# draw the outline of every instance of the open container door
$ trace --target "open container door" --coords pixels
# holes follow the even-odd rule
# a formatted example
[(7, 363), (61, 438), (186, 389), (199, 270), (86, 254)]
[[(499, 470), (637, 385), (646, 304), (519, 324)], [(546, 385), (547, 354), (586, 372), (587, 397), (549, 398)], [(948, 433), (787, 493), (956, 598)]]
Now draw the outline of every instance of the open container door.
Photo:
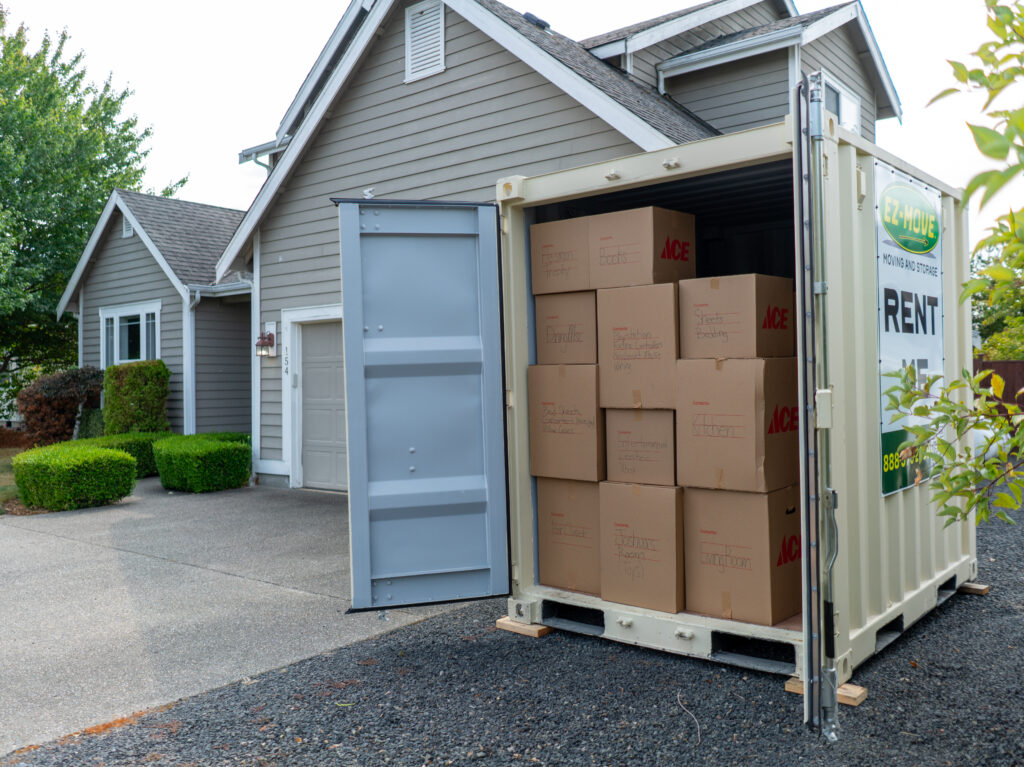
[(500, 289), (495, 205), (338, 199), (344, 314), (345, 379), (348, 417), (349, 502), (353, 609), (375, 609), (509, 594)]

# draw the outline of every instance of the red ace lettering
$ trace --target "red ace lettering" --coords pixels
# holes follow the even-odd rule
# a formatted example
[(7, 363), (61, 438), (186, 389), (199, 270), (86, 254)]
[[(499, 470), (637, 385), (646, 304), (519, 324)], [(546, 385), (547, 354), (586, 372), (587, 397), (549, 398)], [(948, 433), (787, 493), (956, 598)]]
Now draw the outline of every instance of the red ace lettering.
[(768, 434), (773, 434), (792, 431), (796, 431), (799, 421), (798, 407), (787, 407), (777, 405), (769, 425)]
[(677, 239), (667, 238), (661, 256), (662, 259), (666, 260), (689, 261), (689, 255), (690, 243), (681, 241)]
[(776, 565), (778, 567), (794, 562), (799, 561), (801, 555), (800, 538), (794, 535), (783, 539)]
[(784, 330), (788, 330), (788, 320), (789, 310), (782, 308), (769, 305), (766, 312), (762, 325), (762, 329)]

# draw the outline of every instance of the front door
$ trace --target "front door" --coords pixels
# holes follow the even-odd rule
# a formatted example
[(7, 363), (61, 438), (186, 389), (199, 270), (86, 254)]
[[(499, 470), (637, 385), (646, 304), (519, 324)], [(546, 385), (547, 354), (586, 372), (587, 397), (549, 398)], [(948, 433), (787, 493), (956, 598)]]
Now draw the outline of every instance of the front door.
[(376, 608), (505, 594), (509, 591), (500, 292), (496, 208), (492, 205), (449, 203), (335, 200), (339, 204), (349, 442), (349, 494), (353, 608)]
[(302, 484), (306, 487), (330, 490), (346, 490), (348, 480), (342, 322), (330, 322), (305, 324), (301, 326), (301, 358), (302, 362), (301, 383), (301, 444)]

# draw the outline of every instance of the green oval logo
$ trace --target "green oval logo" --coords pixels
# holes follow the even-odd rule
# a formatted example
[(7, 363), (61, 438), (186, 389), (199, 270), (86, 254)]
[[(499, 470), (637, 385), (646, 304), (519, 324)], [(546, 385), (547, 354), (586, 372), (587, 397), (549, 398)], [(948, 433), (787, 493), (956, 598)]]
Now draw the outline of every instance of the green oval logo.
[(917, 189), (902, 183), (894, 183), (886, 187), (881, 196), (879, 213), (883, 227), (900, 248), (912, 253), (923, 254), (930, 252), (937, 246), (939, 239), (940, 225), (938, 213), (925, 195)]

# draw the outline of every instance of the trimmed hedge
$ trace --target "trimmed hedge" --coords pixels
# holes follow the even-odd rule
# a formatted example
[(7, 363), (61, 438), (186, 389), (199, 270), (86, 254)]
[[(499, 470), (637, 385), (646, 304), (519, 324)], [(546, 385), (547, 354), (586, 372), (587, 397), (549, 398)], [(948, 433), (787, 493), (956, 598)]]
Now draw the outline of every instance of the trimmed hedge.
[(87, 439), (104, 436), (104, 428), (102, 410), (98, 408), (85, 408), (82, 410), (78, 433), (79, 439)]
[(83, 445), (122, 450), (133, 456), (137, 464), (137, 475), (139, 479), (156, 475), (158, 471), (153, 452), (153, 442), (172, 436), (171, 432), (134, 432), (132, 433), (110, 435), (75, 441), (72, 445)]
[(251, 436), (249, 433), (235, 432), (212, 432), (195, 435), (195, 436), (219, 441), (234, 442), (240, 442), (251, 446)]
[(148, 360), (107, 367), (105, 371), (103, 385), (104, 402), (103, 413), (105, 433), (109, 435), (137, 432), (162, 432), (170, 429), (166, 411), (166, 406), (169, 390), (170, 371), (162, 360)]
[(251, 447), (244, 442), (226, 441), (206, 435), (176, 436), (157, 441), (153, 445), (153, 451), (163, 488), (193, 492), (207, 492), (241, 487), (247, 484), (251, 474)]
[(62, 443), (58, 445), (30, 449), (14, 457), (12, 462), (16, 482), (22, 502), (29, 506), (57, 511), (106, 505), (117, 501), (131, 493), (135, 485), (136, 461), (128, 452), (75, 443)]

